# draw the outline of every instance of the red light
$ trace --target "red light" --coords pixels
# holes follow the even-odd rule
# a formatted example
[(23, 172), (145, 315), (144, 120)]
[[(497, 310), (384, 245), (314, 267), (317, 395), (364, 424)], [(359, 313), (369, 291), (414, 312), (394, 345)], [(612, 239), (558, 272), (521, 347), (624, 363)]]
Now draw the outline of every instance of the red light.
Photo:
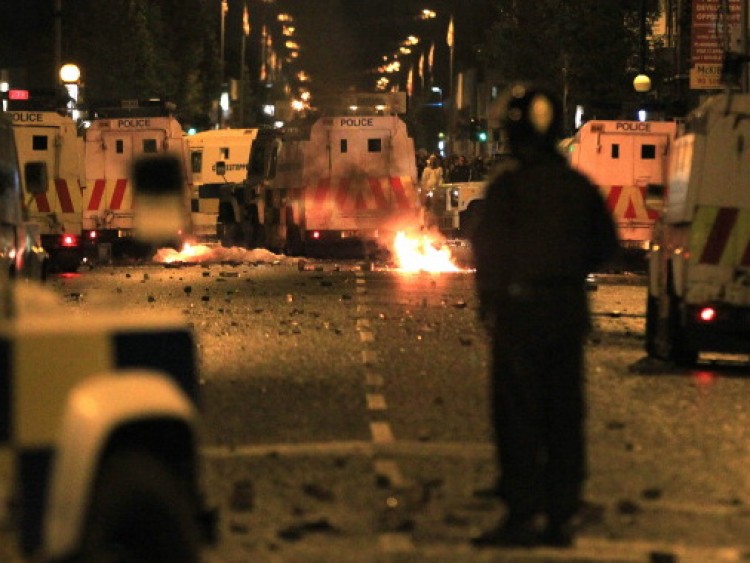
[(76, 237), (72, 235), (63, 235), (61, 241), (62, 246), (69, 247), (76, 246), (77, 242)]
[(716, 310), (712, 307), (705, 307), (700, 310), (698, 315), (699, 319), (703, 322), (709, 323), (715, 321), (717, 314)]
[(8, 91), (8, 100), (29, 100), (29, 91), (27, 90), (12, 89)]
[(97, 234), (95, 230), (94, 232), (93, 230), (88, 233), (89, 238), (92, 239), (92, 240), (97, 238)]
[(318, 231), (313, 231), (312, 236), (312, 238), (317, 239), (321, 238), (320, 237), (320, 232)]

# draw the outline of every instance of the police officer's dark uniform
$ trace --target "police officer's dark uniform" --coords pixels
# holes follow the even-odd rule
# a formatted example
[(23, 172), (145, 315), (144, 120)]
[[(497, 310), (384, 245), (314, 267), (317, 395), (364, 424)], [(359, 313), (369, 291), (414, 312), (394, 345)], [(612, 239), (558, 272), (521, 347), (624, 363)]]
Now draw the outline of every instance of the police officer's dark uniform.
[(583, 341), (589, 323), (585, 276), (616, 255), (618, 244), (614, 224), (598, 189), (580, 174), (570, 168), (556, 149), (560, 112), (553, 97), (526, 84), (512, 86), (501, 105), (501, 118), (512, 152), (489, 185), (481, 216), (471, 236), (476, 263), (476, 280), (482, 315), (493, 335), (492, 405), (500, 474), (499, 493), (508, 507), (508, 515), (502, 524), (473, 540), (476, 545), (570, 545), (572, 538), (571, 522), (578, 509), (586, 471), (584, 442)]

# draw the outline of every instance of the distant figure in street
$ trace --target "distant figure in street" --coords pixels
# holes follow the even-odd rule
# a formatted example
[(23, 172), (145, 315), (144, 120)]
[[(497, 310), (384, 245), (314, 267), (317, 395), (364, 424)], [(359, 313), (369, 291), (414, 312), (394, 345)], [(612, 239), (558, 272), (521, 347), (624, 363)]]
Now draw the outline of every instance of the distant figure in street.
[(465, 155), (460, 155), (455, 164), (450, 170), (449, 179), (450, 182), (467, 182), (471, 180), (472, 169)]
[(476, 266), (476, 280), (481, 316), (492, 336), (492, 414), (498, 458), (499, 479), (497, 491), (508, 510), (501, 524), (471, 540), (477, 546), (569, 546), (573, 543), (575, 518), (579, 508), (586, 471), (584, 430), (583, 343), (590, 323), (585, 282), (587, 274), (614, 257), (619, 247), (614, 223), (597, 188), (570, 167), (556, 149), (562, 114), (555, 97), (530, 85), (516, 84), (499, 100), (499, 116), (510, 145), (510, 156), (502, 162), (488, 188), (480, 218), (471, 235)]
[(427, 167), (423, 170), (420, 185), (421, 196), (424, 207), (430, 209), (434, 190), (443, 184), (443, 169), (436, 155), (432, 154), (429, 158)]

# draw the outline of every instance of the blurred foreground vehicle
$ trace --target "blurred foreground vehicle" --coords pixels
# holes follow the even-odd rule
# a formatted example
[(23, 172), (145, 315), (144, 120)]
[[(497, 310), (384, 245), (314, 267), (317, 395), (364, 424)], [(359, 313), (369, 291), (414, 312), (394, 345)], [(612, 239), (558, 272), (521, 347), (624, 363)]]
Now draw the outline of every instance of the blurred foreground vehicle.
[[(199, 428), (196, 362), (192, 332), (180, 318), (118, 310), (100, 309), (79, 317), (57, 303), (55, 296), (33, 281), (13, 281), (3, 267), (0, 282), (0, 476), (10, 476), (10, 481), (0, 480), (0, 522), (12, 525), (17, 556), (42, 561), (89, 561), (199, 562), (202, 543), (212, 537), (212, 521), (202, 502), (198, 454)], [(132, 175), (145, 228), (153, 225), (148, 216), (157, 211), (163, 218), (156, 229), (134, 229), (159, 244), (184, 222), (181, 165), (175, 158), (154, 158), (137, 162)], [(17, 165), (3, 157), (0, 195), (17, 188)], [(3, 228), (14, 228), (13, 199), (2, 197)]]
[(735, 353), (750, 353), (750, 142), (750, 94), (730, 94), (711, 97), (688, 117), (685, 134), (677, 138), (671, 156), (668, 189), (654, 185), (650, 191), (649, 206), (663, 211), (655, 229), (649, 260), (649, 288), (647, 308), (646, 345), (649, 355), (683, 363), (695, 362), (700, 351)]

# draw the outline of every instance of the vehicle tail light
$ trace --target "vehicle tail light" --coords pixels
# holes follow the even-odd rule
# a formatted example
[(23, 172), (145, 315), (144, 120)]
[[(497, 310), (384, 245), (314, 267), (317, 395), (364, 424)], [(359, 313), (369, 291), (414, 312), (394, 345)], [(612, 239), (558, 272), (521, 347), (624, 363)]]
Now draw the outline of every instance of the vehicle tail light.
[(74, 247), (78, 245), (78, 241), (76, 236), (70, 234), (66, 234), (61, 236), (61, 241), (60, 239), (61, 246), (66, 247)]
[(318, 231), (313, 231), (312, 234), (312, 238), (315, 239), (320, 239), (320, 232)]
[(717, 317), (717, 312), (715, 308), (711, 307), (702, 307), (698, 312), (698, 319), (702, 322), (706, 323), (710, 323), (715, 321)]
[(88, 232), (88, 235), (89, 239), (93, 241), (94, 240), (97, 238), (97, 232), (94, 230), (92, 230)]

